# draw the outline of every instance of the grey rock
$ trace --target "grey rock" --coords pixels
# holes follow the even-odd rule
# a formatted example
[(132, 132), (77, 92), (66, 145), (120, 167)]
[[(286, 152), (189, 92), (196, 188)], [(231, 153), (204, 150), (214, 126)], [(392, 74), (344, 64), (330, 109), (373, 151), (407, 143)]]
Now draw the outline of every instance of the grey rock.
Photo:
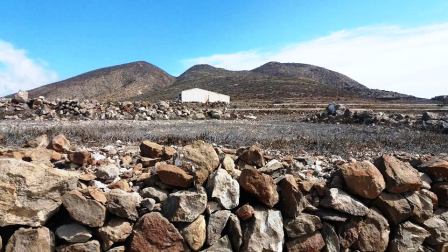
[(228, 236), (223, 236), (212, 246), (202, 251), (205, 252), (233, 252), (230, 240)]
[(69, 245), (63, 245), (56, 248), (56, 251), (59, 252), (82, 252), (86, 251), (91, 252), (100, 252), (101, 250), (99, 242), (95, 240), (92, 240), (85, 243), (77, 243)]
[(393, 240), (390, 242), (389, 249), (392, 252), (396, 252), (403, 251), (414, 252), (423, 251), (423, 244), (424, 240), (431, 234), (422, 227), (415, 224), (409, 221), (399, 224), (394, 236)]
[(366, 216), (369, 210), (366, 206), (343, 191), (337, 188), (331, 188), (327, 193), (325, 197), (320, 203), (322, 206), (331, 208), (351, 215), (358, 216)]
[(197, 189), (187, 190), (181, 190), (171, 194), (169, 196), (164, 202), (162, 206), (162, 212), (164, 216), (168, 219), (173, 222), (192, 222), (200, 215), (205, 211), (207, 204), (207, 195), (204, 188), (198, 187)]
[(8, 241), (8, 242), (5, 248), (5, 252), (19, 252), (30, 251), (30, 247), (33, 251), (54, 251), (55, 241), (53, 233), (46, 227), (34, 228), (24, 228), (22, 227), (15, 231)]
[(58, 237), (70, 243), (76, 243), (85, 242), (89, 240), (92, 236), (91, 232), (85, 227), (81, 225), (74, 223), (72, 224), (66, 224), (61, 226), (57, 228), (55, 232), (57, 236)]
[(226, 225), (231, 213), (229, 210), (220, 210), (210, 215), (208, 222), (207, 229), (207, 244), (210, 246), (214, 244), (216, 242), (221, 238), (221, 234), (226, 226)]
[(138, 212), (138, 208), (140, 205), (142, 199), (140, 195), (135, 192), (129, 193), (124, 191), (120, 189), (113, 189), (106, 195), (107, 199), (106, 206), (108, 211), (120, 217), (129, 219), (130, 220), (135, 221), (139, 218)]
[(119, 168), (114, 164), (110, 163), (110, 164), (103, 165), (97, 168), (96, 173), (97, 178), (108, 181), (110, 180), (114, 180), (115, 178), (119, 176), (120, 172)]
[(239, 205), (240, 189), (238, 182), (229, 175), (226, 170), (220, 168), (211, 174), (206, 185), (207, 191), (210, 198), (215, 199), (226, 209), (233, 209)]
[(104, 249), (107, 249), (114, 245), (114, 244), (119, 242), (123, 242), (129, 237), (132, 232), (132, 224), (124, 219), (114, 218), (109, 221), (106, 225), (98, 229), (98, 234), (102, 241)]
[(141, 204), (140, 203), (141, 207), (142, 207), (146, 208), (148, 211), (152, 211), (154, 209), (156, 202), (153, 198), (144, 198), (146, 199), (142, 199)]
[(434, 216), (423, 223), (423, 227), (428, 231), (429, 231), (430, 235), (426, 240), (427, 243), (431, 245), (440, 245), (448, 242), (448, 210), (444, 209), (440, 209), (436, 211), (435, 210)]
[(227, 224), (228, 234), (229, 237), (234, 251), (240, 251), (241, 246), (243, 241), (243, 237), (242, 230), (239, 218), (234, 214), (232, 213), (229, 217)]
[(77, 221), (90, 227), (99, 227), (103, 225), (105, 220), (106, 212), (106, 208), (100, 203), (94, 200), (86, 199), (80, 192), (75, 190), (67, 193), (63, 195), (62, 200), (64, 206), (69, 213), (72, 218)]
[(158, 202), (163, 202), (168, 196), (168, 192), (165, 190), (159, 188), (151, 187), (147, 187), (142, 190), (141, 193), (140, 193), (143, 198), (152, 198), (156, 200)]
[(323, 252), (339, 252), (340, 250), (339, 238), (335, 230), (331, 225), (327, 223), (323, 223), (322, 227), (321, 232), (322, 235), (326, 245), (324, 249), (323, 248)]
[(322, 227), (321, 219), (317, 216), (304, 213), (302, 213), (295, 218), (293, 219), (288, 219), (284, 221), (284, 227), (286, 231), (287, 236), (290, 238), (295, 238), (307, 235), (307, 234), (314, 233), (314, 232)]
[(282, 251), (284, 243), (284, 234), (282, 216), (280, 211), (258, 207), (255, 208), (254, 217), (250, 220), (246, 224), (243, 229), (243, 244), (241, 250), (250, 252), (267, 251)]

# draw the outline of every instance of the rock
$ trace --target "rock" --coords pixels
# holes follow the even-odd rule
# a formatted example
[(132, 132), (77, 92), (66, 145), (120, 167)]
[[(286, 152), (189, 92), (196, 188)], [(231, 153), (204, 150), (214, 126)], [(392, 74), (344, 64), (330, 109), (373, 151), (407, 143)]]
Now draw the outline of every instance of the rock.
[(422, 223), (427, 219), (428, 219), (433, 216), (433, 207), (432, 200), (429, 194), (428, 195), (425, 191), (421, 190), (422, 191), (417, 191), (410, 193), (412, 192), (402, 194), (408, 202), (409, 205), (411, 209), (411, 216), (415, 222)]
[(145, 208), (149, 211), (152, 211), (154, 208), (156, 204), (156, 201), (154, 199), (150, 198), (146, 198), (142, 199), (141, 203), (141, 207)]
[(229, 217), (227, 224), (228, 235), (232, 245), (232, 247), (234, 251), (240, 251), (241, 246), (243, 241), (243, 237), (242, 230), (240, 222), (238, 218), (235, 214), (231, 214)]
[(313, 212), (323, 220), (335, 222), (346, 222), (350, 217), (350, 215), (337, 211), (330, 209), (321, 208), (316, 211)]
[(440, 245), (446, 243), (448, 243), (448, 210), (444, 209), (445, 210), (439, 209), (440, 210), (436, 211), (434, 216), (423, 223), (423, 227), (428, 231), (429, 231), (430, 235), (425, 241), (427, 243), (431, 245)]
[(27, 91), (23, 91), (21, 90), (17, 92), (14, 96), (13, 100), (18, 103), (27, 103), (29, 99), (29, 95)]
[(173, 158), (177, 151), (172, 147), (168, 146), (164, 146), (163, 149), (162, 159), (165, 160), (169, 160)]
[(205, 252), (233, 252), (231, 244), (231, 242), (228, 236), (223, 236), (212, 246), (202, 251)]
[(288, 174), (279, 182), (280, 192), (280, 199), (282, 215), (290, 218), (294, 218), (301, 214), (309, 204), (308, 202), (301, 192), (297, 183), (295, 179), (292, 175)]
[(62, 202), (61, 195), (70, 190), (76, 188), (78, 177), (78, 173), (51, 168), (42, 164), (31, 163), (19, 160), (6, 158), (7, 159), (0, 159), (0, 165), (1, 169), (0, 176), (0, 227), (12, 225), (16, 225), (39, 226), (44, 224), (51, 216), (57, 212)]
[(0, 252), (2, 250), (3, 246), (2, 239), (0, 235)]
[(234, 175), (235, 167), (235, 162), (232, 157), (231, 155), (226, 154), (223, 159), (222, 164), (223, 169), (224, 169), (232, 176)]
[(440, 206), (444, 207), (448, 207), (448, 182), (439, 182), (433, 184), (431, 189), (437, 196), (439, 203)]
[(77, 152), (70, 152), (68, 155), (68, 157), (71, 162), (82, 166), (83, 165), (88, 164), (92, 162), (91, 153), (87, 151), (79, 151)]
[(133, 235), (130, 243), (129, 252), (154, 251), (154, 252), (161, 251), (184, 251), (183, 238), (176, 228), (165, 218), (159, 212), (152, 212), (144, 215), (137, 221), (134, 227)]
[(325, 244), (324, 240), (322, 236), (319, 232), (315, 232), (306, 236), (295, 239), (287, 242), (286, 245), (288, 251), (291, 252), (318, 252), (322, 249), (324, 248)]
[(46, 227), (34, 228), (25, 228), (21, 227), (13, 233), (8, 242), (5, 248), (5, 252), (10, 252), (39, 251), (54, 251), (55, 241), (53, 233)]
[(123, 242), (129, 237), (132, 232), (132, 224), (126, 220), (117, 218), (113, 218), (104, 226), (98, 229), (98, 234), (102, 241), (103, 246), (105, 249), (109, 249), (111, 247), (116, 243)]
[(375, 204), (385, 215), (393, 224), (397, 225), (411, 216), (412, 212), (411, 206), (405, 197), (400, 194), (392, 194), (383, 192), (375, 201)]
[(101, 250), (99, 242), (95, 240), (93, 240), (83, 243), (77, 243), (69, 245), (65, 245), (59, 246), (56, 250), (59, 252), (100, 252)]
[(188, 190), (178, 191), (169, 195), (167, 199), (163, 204), (162, 209), (163, 215), (171, 221), (174, 222), (191, 222), (195, 220), (200, 215), (205, 211), (207, 204), (207, 195), (205, 191), (201, 186), (197, 190)]
[(107, 199), (104, 192), (101, 190), (95, 187), (92, 187), (88, 188), (88, 195), (100, 203), (105, 204), (107, 201)]
[(266, 166), (265, 165), (266, 163), (261, 149), (256, 146), (251, 146), (251, 147), (244, 151), (242, 153), (239, 157), (239, 159), (246, 163), (246, 164), (255, 166), (260, 167)]
[(43, 134), (34, 139), (28, 141), (26, 145), (26, 147), (37, 148), (46, 148), (49, 144), (49, 140), (47, 135), (45, 134)]
[(163, 183), (171, 186), (183, 188), (188, 188), (192, 186), (193, 184), (193, 176), (189, 175), (187, 172), (180, 168), (176, 166), (167, 164), (163, 164), (159, 163), (160, 164), (156, 165), (157, 171), (158, 176)]
[(191, 223), (182, 230), (182, 234), (184, 238), (185, 241), (193, 251), (197, 251), (201, 249), (203, 246), (205, 242), (206, 238), (206, 223), (205, 219), (203, 215), (200, 215), (196, 220)]
[(217, 154), (212, 145), (201, 141), (195, 141), (193, 144), (185, 146), (178, 151), (176, 156), (175, 163), (178, 166), (186, 168), (192, 171), (195, 175), (195, 179), (198, 183), (202, 185), (207, 179), (210, 173), (214, 171), (218, 166), (220, 162)]
[(88, 241), (92, 236), (91, 232), (88, 229), (81, 225), (74, 223), (70, 224), (66, 224), (61, 226), (57, 228), (55, 232), (57, 236), (58, 237), (70, 243), (80, 243)]
[(383, 175), (386, 182), (386, 190), (391, 193), (401, 193), (406, 192), (415, 191), (419, 190), (422, 184), (418, 171), (414, 168), (407, 162), (403, 162), (392, 156), (388, 155), (384, 155), (375, 161), (375, 165), (376, 165)]
[(163, 153), (163, 146), (153, 142), (149, 141), (145, 140), (147, 141), (143, 141), (140, 145), (141, 156), (151, 158), (158, 158), (162, 157)]
[(349, 195), (343, 191), (337, 188), (331, 188), (327, 193), (325, 197), (319, 202), (322, 206), (334, 209), (351, 215), (358, 216), (366, 216), (369, 210), (365, 205), (353, 198)]
[(117, 247), (112, 248), (108, 250), (106, 251), (108, 252), (124, 252), (126, 251), (126, 247), (124, 246), (119, 246)]
[(434, 158), (422, 163), (418, 168), (421, 171), (429, 175), (433, 180), (441, 179), (445, 181), (448, 181), (448, 161), (435, 158)]
[(148, 188), (144, 188), (141, 192), (141, 196), (145, 198), (152, 198), (156, 200), (157, 202), (161, 202), (165, 201), (168, 196), (168, 192), (162, 189), (157, 188), (153, 187), (146, 187)]
[(340, 250), (339, 238), (333, 227), (329, 224), (327, 223), (323, 223), (321, 233), (322, 236), (326, 245), (324, 249), (321, 251), (326, 252), (339, 252)]
[(398, 227), (389, 246), (389, 251), (394, 252), (406, 251), (413, 252), (424, 251), (423, 247), (423, 243), (426, 238), (431, 234), (423, 228), (409, 221), (397, 225)]
[(96, 173), (97, 178), (98, 178), (102, 180), (109, 181), (113, 180), (118, 177), (120, 173), (120, 169), (114, 164), (112, 163), (108, 163), (110, 164), (101, 165), (101, 166), (97, 168)]
[(279, 196), (277, 191), (277, 187), (273, 180), (271, 176), (261, 173), (254, 169), (244, 169), (239, 177), (238, 181), (243, 190), (256, 197), (259, 201), (267, 206), (272, 208), (279, 200)]
[(240, 191), (240, 187), (237, 181), (230, 176), (225, 170), (220, 168), (215, 171), (215, 172), (211, 174), (206, 185), (207, 190), (209, 198), (216, 199), (221, 205), (221, 206), (227, 209), (232, 209), (238, 206), (239, 204)]
[(295, 218), (293, 219), (286, 219), (284, 222), (284, 228), (288, 237), (291, 238), (296, 238), (304, 236), (313, 233), (318, 230), (321, 229), (322, 225), (320, 218), (317, 216), (304, 213), (302, 213)]
[(281, 212), (277, 210), (267, 209), (259, 207), (255, 209), (254, 216), (247, 224), (243, 229), (243, 243), (241, 251), (253, 252), (264, 251), (282, 251), (284, 243), (284, 235), (282, 217)]
[(236, 214), (242, 221), (247, 220), (253, 217), (255, 209), (251, 206), (252, 205), (246, 204), (236, 210)]
[(372, 164), (366, 160), (361, 162), (355, 162), (347, 163), (341, 166), (341, 171), (347, 186), (353, 193), (364, 198), (371, 199), (375, 198), (384, 190), (385, 186), (385, 182), (383, 177), (379, 170)]
[(106, 212), (106, 208), (100, 203), (94, 200), (87, 199), (78, 191), (74, 190), (64, 194), (62, 198), (62, 202), (64, 206), (69, 213), (72, 218), (77, 221), (90, 227), (99, 227), (103, 226), (105, 220)]
[(207, 245), (211, 246), (212, 245), (221, 238), (221, 234), (225, 227), (227, 223), (227, 221), (231, 213), (229, 210), (220, 210), (211, 214), (208, 221), (207, 230)]
[(62, 153), (70, 150), (70, 141), (62, 134), (60, 134), (52, 138), (48, 147), (50, 149), (52, 149), (58, 152), (60, 152)]
[(106, 207), (109, 212), (123, 218), (126, 218), (135, 222), (138, 218), (138, 208), (140, 205), (142, 199), (140, 195), (135, 192), (129, 193), (119, 189), (113, 189), (106, 195), (107, 199)]
[(387, 221), (379, 212), (374, 209), (371, 209), (365, 218), (359, 223), (358, 228), (358, 238), (353, 247), (361, 251), (386, 251), (389, 241), (389, 236), (390, 230), (389, 225)]

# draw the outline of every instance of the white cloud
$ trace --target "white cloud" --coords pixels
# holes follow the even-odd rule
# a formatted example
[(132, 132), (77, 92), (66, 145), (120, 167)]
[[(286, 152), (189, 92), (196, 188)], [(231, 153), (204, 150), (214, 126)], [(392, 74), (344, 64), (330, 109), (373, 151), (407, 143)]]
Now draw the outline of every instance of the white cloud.
[(248, 70), (259, 66), (269, 61), (310, 63), (343, 73), (369, 87), (394, 91), (410, 94), (421, 97), (430, 97), (442, 94), (448, 94), (448, 39), (448, 23), (409, 28), (404, 28), (397, 26), (373, 26), (339, 31), (326, 36), (285, 46), (277, 50), (254, 50), (225, 54), (218, 54), (185, 60), (184, 65), (189, 66), (195, 64), (209, 64), (219, 67), (235, 70)]
[(45, 84), (56, 81), (58, 77), (56, 73), (48, 68), (44, 63), (28, 57), (25, 50), (16, 48), (11, 43), (1, 40), (0, 41), (0, 96), (10, 94), (18, 91), (19, 90), (27, 90)]

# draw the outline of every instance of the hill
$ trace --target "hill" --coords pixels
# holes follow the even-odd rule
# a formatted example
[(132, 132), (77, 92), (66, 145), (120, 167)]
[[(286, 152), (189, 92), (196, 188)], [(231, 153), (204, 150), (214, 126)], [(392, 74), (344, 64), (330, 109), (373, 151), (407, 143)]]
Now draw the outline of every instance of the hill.
[(180, 75), (172, 85), (161, 89), (155, 89), (133, 98), (137, 100), (146, 100), (171, 99), (183, 90), (196, 87), (230, 95), (232, 100), (266, 100), (273, 101), (304, 97), (337, 97), (341, 96), (348, 97), (370, 98), (385, 97), (410, 97), (405, 95), (392, 92), (371, 89), (342, 74), (320, 67), (306, 64), (269, 62), (259, 67), (249, 71), (232, 71), (207, 65), (195, 65)]
[(156, 66), (143, 61), (140, 61), (109, 67), (99, 69), (92, 71), (61, 81), (43, 86), (29, 91), (30, 97), (44, 96), (50, 99), (62, 98), (95, 99), (100, 101), (117, 100), (128, 100), (143, 93), (147, 93), (153, 89), (166, 87), (172, 84), (175, 80), (175, 78)]

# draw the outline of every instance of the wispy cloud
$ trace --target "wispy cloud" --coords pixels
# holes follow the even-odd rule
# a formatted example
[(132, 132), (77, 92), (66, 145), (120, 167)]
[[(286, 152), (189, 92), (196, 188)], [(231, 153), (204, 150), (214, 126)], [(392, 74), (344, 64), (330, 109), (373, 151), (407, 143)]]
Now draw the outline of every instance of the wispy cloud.
[(391, 90), (423, 97), (430, 97), (441, 94), (448, 94), (448, 32), (448, 23), (409, 28), (405, 28), (397, 26), (373, 26), (339, 31), (326, 36), (285, 46), (276, 50), (253, 50), (224, 54), (218, 54), (190, 59), (183, 61), (186, 67), (195, 64), (209, 64), (219, 67), (236, 70), (246, 70), (251, 69), (270, 61), (307, 63), (322, 66), (343, 73), (372, 88)]
[(29, 57), (25, 50), (16, 48), (14, 45), (6, 41), (0, 40), (0, 96), (16, 92), (19, 90), (26, 90), (45, 84), (56, 81), (58, 77), (56, 73), (47, 67), (45, 63)]

